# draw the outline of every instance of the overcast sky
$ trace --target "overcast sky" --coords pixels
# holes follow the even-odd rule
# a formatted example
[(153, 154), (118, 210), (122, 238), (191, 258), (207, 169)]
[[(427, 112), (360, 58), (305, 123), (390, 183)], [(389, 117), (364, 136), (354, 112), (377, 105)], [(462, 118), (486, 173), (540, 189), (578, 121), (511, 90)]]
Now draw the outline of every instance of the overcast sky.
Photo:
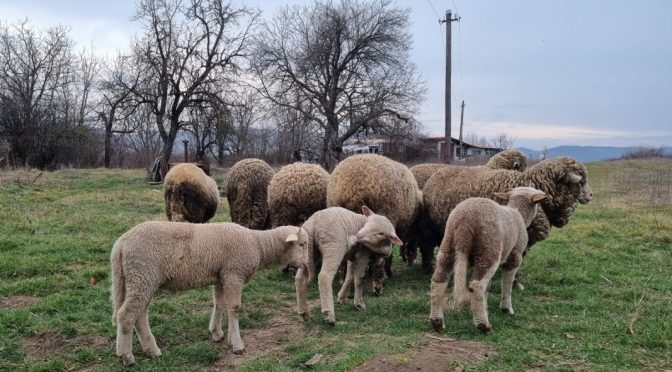
[[(460, 23), (453, 23), (453, 135), (457, 136), (459, 128), (459, 103), (465, 101), (465, 132), (490, 138), (503, 131), (516, 138), (515, 145), (538, 149), (560, 145), (612, 145), (617, 146), (672, 145), (672, 1), (661, 0), (623, 1), (615, 0), (481, 1), (397, 0), (397, 6), (410, 8), (414, 43), (413, 61), (428, 84), (428, 96), (419, 118), (431, 135), (442, 135), (444, 126), (445, 25), (439, 25), (437, 15), (443, 19), (448, 8), (462, 16)], [(118, 49), (126, 49), (138, 26), (128, 20), (136, 8), (133, 0), (102, 1), (78, 0), (43, 1), (29, 0), (16, 1), (0, 0), (0, 19), (7, 22), (27, 16), (35, 26), (44, 27), (60, 23), (72, 26), (70, 35), (80, 45), (94, 44), (95, 49), (113, 54)], [(299, 0), (288, 1), (255, 0), (244, 3), (262, 9), (265, 17), (270, 18), (278, 5), (308, 2)]]

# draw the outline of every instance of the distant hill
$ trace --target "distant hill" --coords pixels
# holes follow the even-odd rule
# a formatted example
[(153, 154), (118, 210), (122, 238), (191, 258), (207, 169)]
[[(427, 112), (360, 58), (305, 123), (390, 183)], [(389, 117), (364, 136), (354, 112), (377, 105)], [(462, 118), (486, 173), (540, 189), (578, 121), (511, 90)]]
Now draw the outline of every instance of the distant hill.
[[(549, 148), (545, 157), (549, 158), (561, 156), (570, 156), (582, 162), (591, 162), (617, 158), (626, 153), (640, 147), (623, 147), (601, 146), (559, 146), (557, 147)], [(534, 159), (538, 159), (542, 152), (523, 147), (517, 148), (529, 158)], [(672, 155), (672, 147), (663, 147), (666, 154)]]

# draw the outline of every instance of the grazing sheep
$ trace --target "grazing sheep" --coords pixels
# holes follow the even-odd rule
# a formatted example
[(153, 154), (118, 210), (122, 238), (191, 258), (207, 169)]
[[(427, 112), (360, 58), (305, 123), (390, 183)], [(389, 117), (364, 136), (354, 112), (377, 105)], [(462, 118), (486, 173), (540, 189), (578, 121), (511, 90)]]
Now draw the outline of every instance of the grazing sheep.
[[(356, 212), (362, 205), (366, 205), (390, 219), (402, 240), (406, 240), (410, 236), (413, 224), (422, 204), (422, 195), (412, 174), (405, 165), (380, 155), (370, 154), (350, 156), (338, 164), (332, 173), (327, 189), (327, 206), (340, 206)], [(391, 276), (391, 256), (386, 259), (384, 269), (376, 264), (373, 268), (373, 287), (374, 295), (380, 295), (386, 275)]]
[(169, 170), (165, 177), (164, 188), (165, 211), (169, 221), (180, 222), (205, 223), (214, 216), (217, 210), (219, 201), (219, 191), (216, 183), (213, 179), (206, 175), (204, 171), (195, 165), (188, 163), (182, 163), (175, 166)]
[(329, 173), (318, 165), (298, 162), (283, 166), (278, 172), (273, 175), (268, 188), (268, 203), (272, 227), (287, 225), (299, 225), (306, 221), (313, 213), (326, 208), (327, 185), (329, 180)]
[[(420, 164), (409, 168), (418, 183), (420, 190), (423, 190), (426, 183), (431, 176), (439, 170), (447, 167), (452, 168), (455, 173), (463, 169), (504, 169), (520, 171), (524, 171), (527, 167), (527, 161), (525, 155), (518, 150), (512, 149), (508, 149), (500, 152), (491, 157), (486, 164), (482, 166), (470, 167), (433, 163)], [(432, 268), (434, 248), (426, 245), (422, 245), (417, 241), (417, 237), (432, 234), (425, 230), (430, 228), (430, 224), (427, 220), (426, 213), (421, 211), (413, 228), (415, 234), (408, 239), (407, 243), (400, 251), (403, 260), (411, 267), (417, 255), (417, 250), (418, 246), (422, 247), (421, 251), (422, 259), (422, 266), (425, 271), (430, 272)]]
[[(308, 234), (308, 256), (306, 268), (298, 269), (295, 280), (298, 308), (298, 313), (306, 320), (309, 316), (306, 294), (308, 283), (314, 279), (316, 262), (317, 258), (321, 256), (322, 265), (318, 278), (322, 312), (327, 323), (334, 325), (336, 321), (335, 317), (332, 287), (333, 279), (344, 258), (349, 255), (347, 276), (339, 295), (339, 301), (345, 301), (349, 287), (354, 281), (355, 291), (355, 305), (360, 309), (364, 309), (364, 303), (362, 297), (362, 279), (365, 273), (366, 266), (371, 255), (377, 257), (390, 255), (392, 242), (401, 246), (401, 241), (397, 236), (393, 224), (385, 217), (374, 213), (364, 205), (361, 209), (364, 214), (358, 214), (341, 207), (332, 207), (316, 212), (302, 225)], [(355, 236), (354, 242), (348, 237)]]
[(231, 221), (252, 229), (265, 229), (270, 227), (270, 220), (267, 197), (267, 192), (269, 184), (274, 172), (272, 168), (263, 160), (251, 158), (240, 160), (231, 167), (227, 177), (227, 197), (230, 208)]
[[(490, 281), (500, 264), (503, 270), (502, 279), (502, 300), (500, 308), (504, 313), (514, 313), (511, 303), (511, 292), (515, 274), (522, 261), (522, 255), (527, 245), (527, 228), (535, 215), (537, 203), (547, 198), (544, 192), (529, 187), (518, 187), (508, 192), (493, 194), (507, 202), (507, 206), (502, 206), (487, 198), (469, 198), (458, 204), (448, 218), (444, 236), (441, 243), (436, 267), (431, 282), (431, 310), (430, 319), (435, 330), (439, 331), (444, 328), (443, 313), (444, 298), (450, 275), (454, 272), (454, 301), (457, 306), (471, 304), (474, 325), (485, 334), (491, 330), (487, 312), (487, 290)], [(468, 292), (466, 286), (467, 269), (471, 262), (474, 268)]]
[(242, 287), (256, 271), (278, 264), (305, 267), (306, 255), (305, 249), (308, 239), (305, 230), (289, 225), (266, 231), (251, 230), (233, 223), (196, 224), (153, 221), (138, 225), (121, 236), (114, 244), (111, 255), (112, 300), (114, 308), (113, 321), (117, 326), (116, 352), (125, 365), (133, 364), (132, 343), (132, 333), (135, 326), (143, 349), (149, 356), (157, 356), (161, 353), (151, 332), (148, 320), (148, 308), (155, 291), (160, 288), (175, 291), (201, 287), (212, 284), (214, 305), (209, 327), (213, 340), (220, 341), (224, 336), (221, 326), (222, 311), (226, 305), (228, 316), (228, 340), (235, 353), (241, 353), (245, 348), (240, 336), (238, 317), (240, 312)]
[(541, 209), (528, 229), (529, 242), (537, 242), (543, 240), (549, 235), (551, 226), (562, 227), (568, 223), (578, 203), (584, 204), (592, 201), (592, 191), (587, 183), (587, 170), (583, 164), (567, 156), (545, 160), (528, 168), (524, 172), (467, 167), (457, 170), (447, 167), (436, 172), (428, 181), (423, 191), (424, 199), (424, 207), (423, 214), (430, 228), (423, 230), (424, 234), (421, 240), (421, 251), (431, 251), (441, 240), (448, 216), (457, 204), (470, 197), (492, 197), (493, 193), (520, 186), (531, 186), (544, 192), (550, 197), (539, 205)]

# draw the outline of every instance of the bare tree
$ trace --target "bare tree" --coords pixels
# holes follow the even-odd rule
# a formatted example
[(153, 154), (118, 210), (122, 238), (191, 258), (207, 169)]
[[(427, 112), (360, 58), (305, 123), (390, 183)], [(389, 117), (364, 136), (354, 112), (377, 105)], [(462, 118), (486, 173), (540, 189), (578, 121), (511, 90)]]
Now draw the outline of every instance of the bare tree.
[(512, 148), (515, 142), (515, 137), (510, 135), (510, 134), (503, 132), (498, 134), (492, 139), (492, 143), (493, 147), (501, 149), (508, 149)]
[[(377, 127), (389, 124), (389, 120), (409, 120), (424, 97), (424, 83), (420, 81), (409, 58), (411, 39), (408, 31), (410, 10), (393, 7), (390, 0), (359, 1), (353, 0), (331, 1), (327, 0), (300, 7), (286, 7), (281, 9), (256, 41), (254, 67), (259, 77), (261, 93), (276, 105), (297, 110), (321, 128), (323, 137), (320, 161), (327, 169), (331, 169), (344, 141), (356, 133), (369, 128), (375, 131)], [(297, 105), (295, 98), (297, 94), (301, 97), (304, 104)]]
[(180, 117), (187, 108), (209, 99), (217, 99), (213, 92), (203, 88), (217, 86), (222, 76), (237, 73), (243, 60), (250, 32), (258, 15), (244, 8), (236, 8), (230, 3), (219, 0), (141, 0), (138, 4), (137, 13), (135, 19), (141, 23), (144, 29), (144, 35), (134, 42), (133, 49), (138, 62), (145, 74), (145, 83), (135, 90), (136, 94), (151, 107), (157, 128), (163, 143), (162, 153), (166, 159), (170, 158), (174, 142), (178, 132), (184, 124)]

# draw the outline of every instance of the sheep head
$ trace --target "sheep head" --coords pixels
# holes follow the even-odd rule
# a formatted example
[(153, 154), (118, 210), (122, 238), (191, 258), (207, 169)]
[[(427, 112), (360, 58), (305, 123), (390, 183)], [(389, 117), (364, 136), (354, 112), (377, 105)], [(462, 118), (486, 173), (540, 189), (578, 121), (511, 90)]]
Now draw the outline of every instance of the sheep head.
[(295, 232), (288, 234), (285, 240), (285, 250), (283, 255), (282, 264), (296, 269), (301, 268), (305, 271), (307, 270), (308, 258), (308, 234), (303, 228), (297, 227)]
[(381, 215), (377, 215), (367, 207), (363, 205), (362, 212), (367, 218), (365, 225), (355, 234), (356, 242), (363, 245), (376, 254), (391, 255), (391, 247), (392, 243), (396, 244), (400, 246), (404, 244), (397, 235), (394, 227), (390, 220)]

